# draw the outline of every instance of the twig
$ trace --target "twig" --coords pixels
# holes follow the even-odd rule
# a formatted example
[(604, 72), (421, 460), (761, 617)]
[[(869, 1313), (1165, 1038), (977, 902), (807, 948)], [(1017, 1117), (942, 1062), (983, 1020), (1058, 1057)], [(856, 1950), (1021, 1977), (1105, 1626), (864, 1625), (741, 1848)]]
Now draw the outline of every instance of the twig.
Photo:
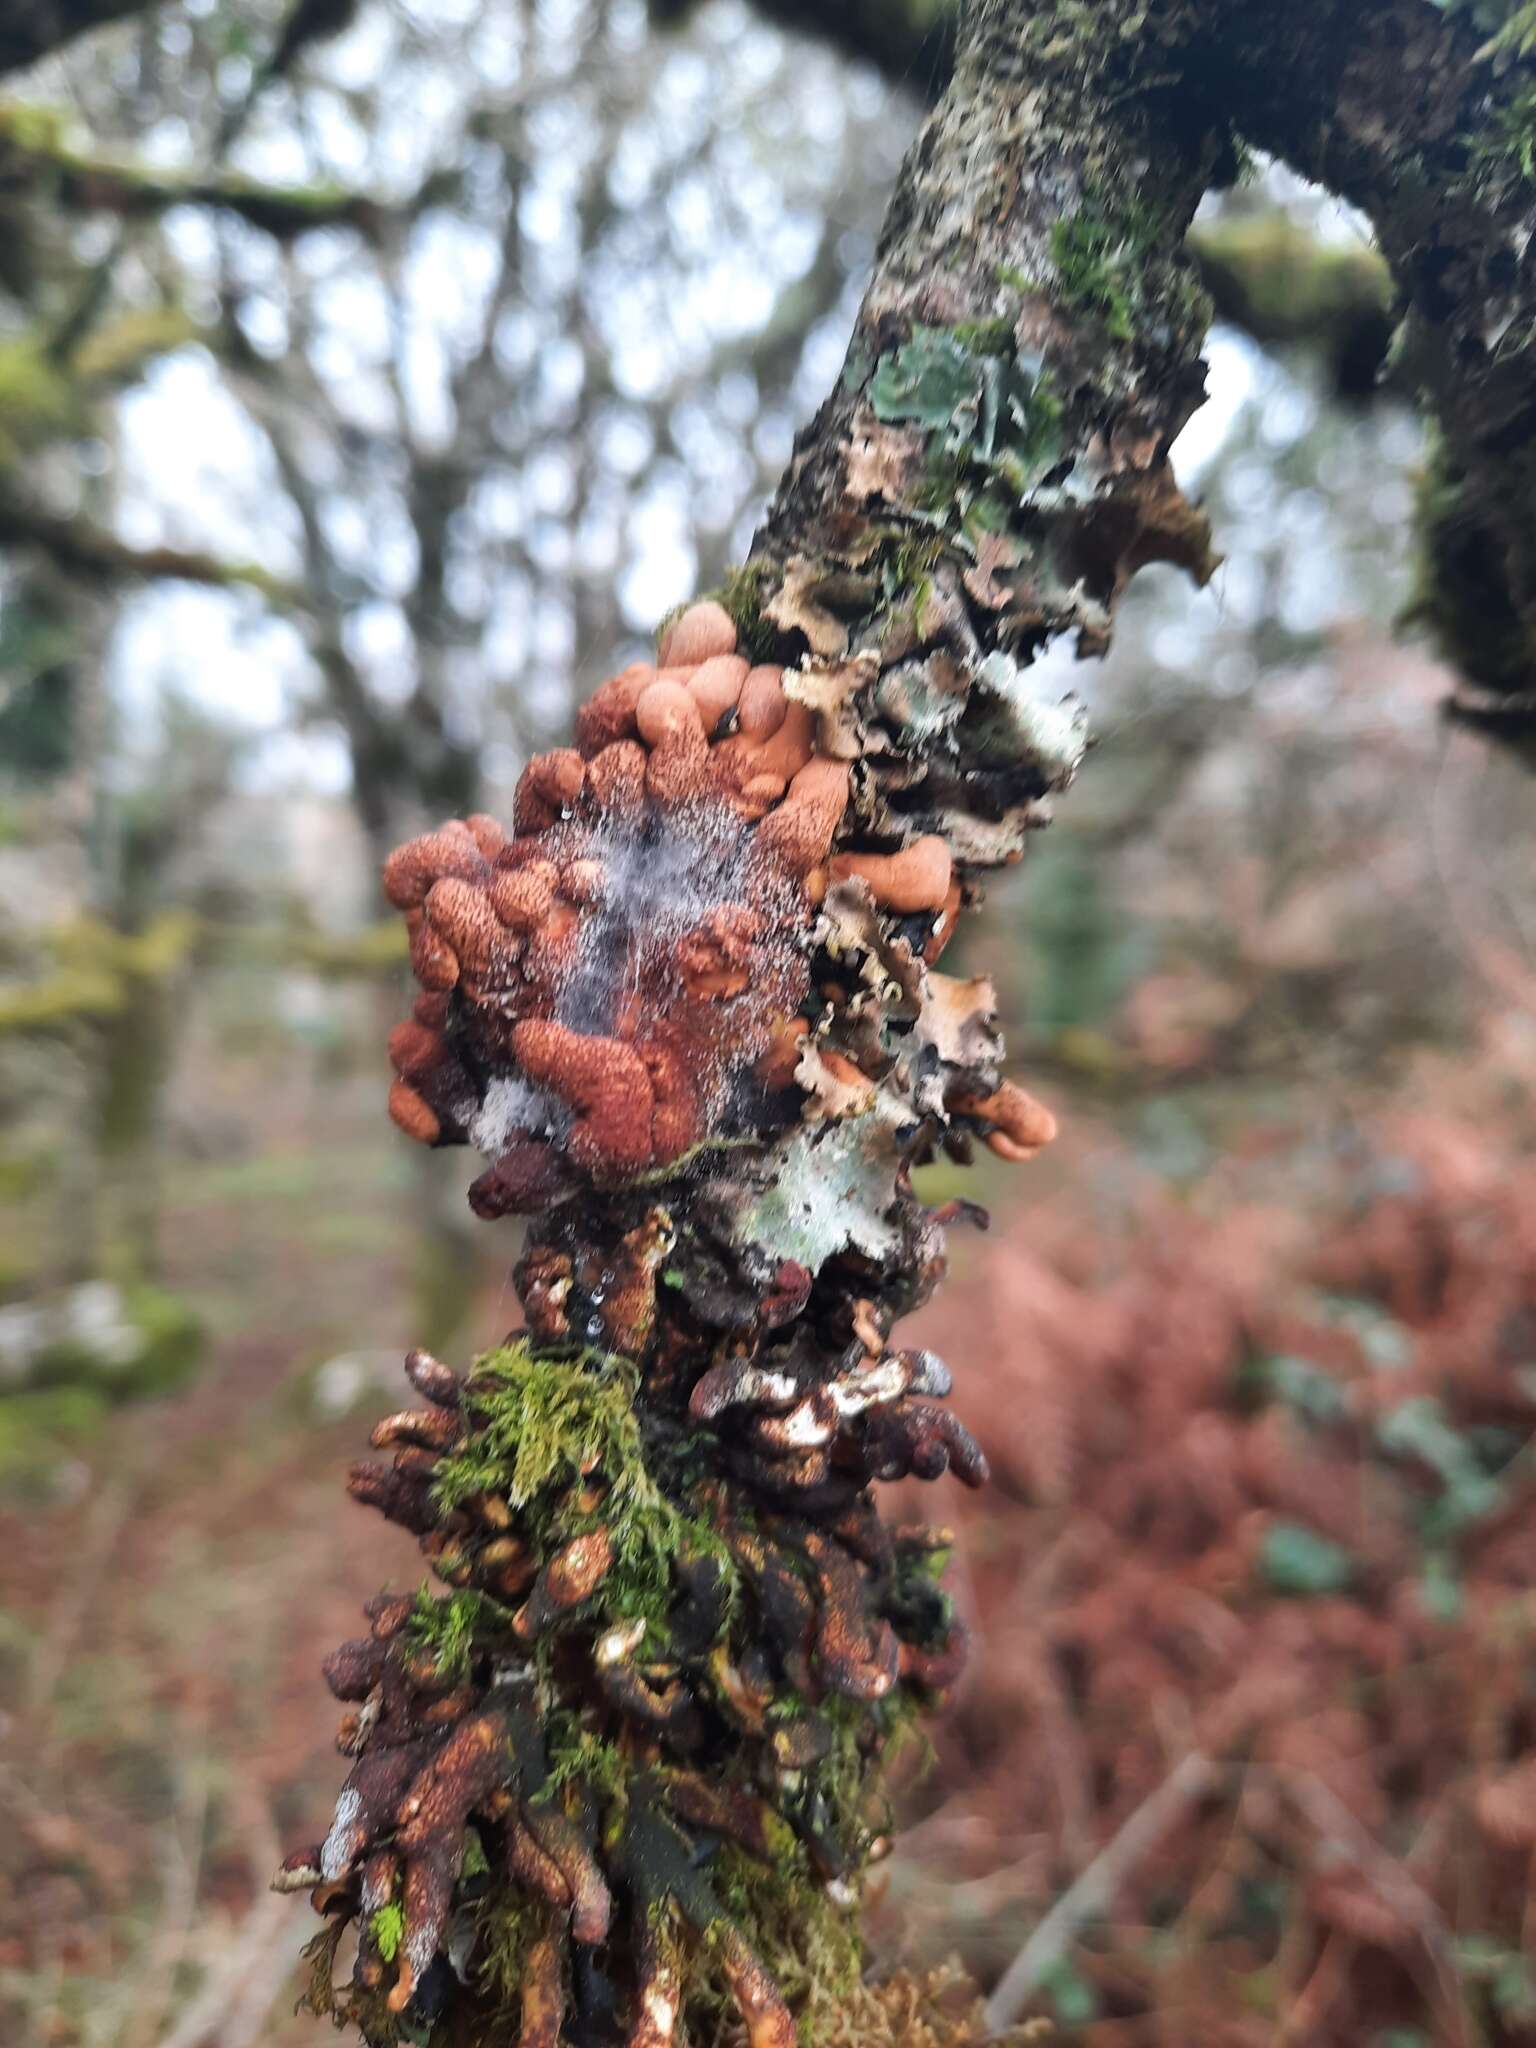
[(1198, 1752), (1186, 1756), (1126, 1821), (1035, 1928), (994, 1989), (986, 2005), (986, 2024), (993, 2033), (1002, 2032), (1016, 2022), (1042, 1979), (1065, 1952), (1081, 1926), (1109, 1908), (1120, 1887), (1172, 1823), (1185, 1810), (1223, 1780), (1225, 1769)]
[(286, 1982), (288, 1973), (280, 1964), (284, 1950), (297, 1947), (292, 1899), (271, 1893), (261, 1896), (242, 1922), (224, 1958), (173, 2027), (161, 2037), (158, 2048), (199, 2048), (217, 2028), (220, 2048), (245, 2048), (258, 2039), (272, 2004)]

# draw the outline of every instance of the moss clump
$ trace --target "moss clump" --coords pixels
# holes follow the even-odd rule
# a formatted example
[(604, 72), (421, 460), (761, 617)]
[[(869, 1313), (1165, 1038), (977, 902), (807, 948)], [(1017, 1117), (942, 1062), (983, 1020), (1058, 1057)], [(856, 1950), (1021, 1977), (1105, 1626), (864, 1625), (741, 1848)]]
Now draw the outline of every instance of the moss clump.
[[(857, 1903), (838, 1904), (811, 1874), (802, 1856), (768, 1866), (729, 1841), (721, 1846), (709, 1869), (710, 1883), (730, 1924), (739, 1929), (774, 1978), (795, 2016), (799, 2048), (820, 2048), (837, 2007), (858, 1990), (862, 1958)], [(704, 2040), (731, 2038), (735, 2006), (718, 1965), (711, 1962), (695, 1981), (689, 2011), (690, 2024)]]
[(1536, 52), (1536, 0), (1431, 0), (1444, 11), (1467, 16), (1478, 29), (1490, 37), (1481, 54), (1485, 57), (1506, 53), (1522, 57)]
[(957, 1965), (948, 1964), (920, 1976), (901, 1970), (877, 1983), (860, 1982), (826, 2014), (819, 2032), (818, 2048), (1007, 2048), (1007, 2044), (1050, 2038), (1037, 2020), (999, 2035), (988, 2023), (985, 2006), (973, 1982)]
[(392, 1901), (374, 1911), (369, 1923), (369, 1931), (380, 1956), (385, 1963), (394, 1963), (404, 1937), (404, 1915), (402, 1906), (397, 1901)]
[(1486, 189), (1490, 184), (1518, 178), (1528, 183), (1536, 178), (1536, 84), (1526, 83), (1518, 88), (1508, 102), (1495, 108), (1486, 130), (1473, 138), (1470, 151), (1473, 183), (1478, 189)]
[(1189, 244), (1213, 293), (1218, 309), (1266, 340), (1305, 341), (1328, 337), (1339, 327), (1371, 315), (1384, 320), (1392, 306), (1392, 280), (1386, 261), (1374, 247), (1354, 242), (1328, 244), (1278, 213), (1211, 222), (1192, 232)]
[(536, 1356), (526, 1343), (514, 1343), (481, 1357), (466, 1385), (466, 1402), (474, 1425), (466, 1448), (440, 1460), (433, 1489), (440, 1505), (450, 1509), (474, 1493), (501, 1493), (514, 1508), (527, 1508), (545, 1489), (573, 1484), (600, 1466), (619, 1501), (647, 1499), (655, 1490), (646, 1468), (634, 1405), (638, 1375), (625, 1360), (588, 1352), (577, 1359)]
[(434, 1496), (446, 1510), (475, 1495), (490, 1494), (508, 1501), (540, 1556), (600, 1526), (608, 1532), (615, 1559), (596, 1596), (595, 1611), (615, 1622), (645, 1618), (659, 1640), (674, 1593), (674, 1567), (680, 1556), (710, 1554), (719, 1559), (730, 1587), (735, 1578), (725, 1546), (706, 1517), (689, 1509), (689, 1441), (685, 1436), (653, 1448), (654, 1468), (636, 1416), (637, 1370), (625, 1359), (591, 1351), (572, 1357), (542, 1357), (520, 1342), (482, 1357), (466, 1383), (465, 1406), (471, 1425), (467, 1445), (438, 1462)]
[(1170, 225), (1159, 209), (1137, 197), (1114, 203), (1102, 202), (1054, 222), (1050, 241), (1059, 295), (1068, 303), (1098, 314), (1111, 337), (1124, 344), (1133, 341), (1146, 306), (1145, 283), (1149, 260), (1170, 232)]
[(1106, 220), (1087, 213), (1056, 221), (1051, 232), (1052, 253), (1061, 294), (1070, 303), (1086, 307), (1102, 316), (1107, 330), (1114, 339), (1128, 343), (1133, 337), (1136, 251)]
[(632, 1767), (615, 1745), (583, 1726), (577, 1711), (556, 1708), (546, 1716), (545, 1731), (547, 1771), (546, 1786), (554, 1792), (571, 1783), (579, 1784), (606, 1801), (622, 1801)]
[(441, 1507), (455, 1507), (472, 1493), (501, 1493), (512, 1507), (526, 1507), (551, 1488), (570, 1487), (600, 1467), (615, 1505), (651, 1505), (659, 1496), (647, 1471), (634, 1403), (640, 1374), (625, 1360), (590, 1351), (577, 1358), (540, 1358), (527, 1343), (510, 1343), (478, 1359), (465, 1387), (465, 1403), (472, 1424), (468, 1446), (439, 1461), (434, 1492)]
[(0, 344), (0, 462), (11, 462), (50, 440), (81, 430), (84, 424), (78, 394), (65, 373), (49, 358), (43, 336), (26, 335)]
[(736, 627), (740, 649), (753, 663), (769, 661), (777, 652), (780, 636), (774, 625), (763, 617), (765, 564), (749, 562), (730, 568), (718, 589), (708, 594), (726, 610)]
[(120, 1013), (126, 1001), (121, 981), (109, 972), (69, 968), (39, 981), (0, 992), (0, 1036), (52, 1035)]
[(300, 1951), (308, 1967), (295, 2010), (303, 2010), (320, 2019), (329, 2019), (338, 2030), (354, 2025), (371, 2048), (391, 2048), (404, 2037), (400, 2020), (388, 2009), (386, 1989), (366, 1991), (354, 1985), (337, 1986), (334, 1981), (337, 1954), (347, 1930), (346, 1918), (337, 1914)]
[(446, 1680), (459, 1681), (467, 1675), (474, 1655), (487, 1641), (505, 1634), (510, 1618), (509, 1611), (488, 1595), (473, 1589), (462, 1589), (443, 1597), (436, 1597), (425, 1583), (419, 1590), (406, 1625), (406, 1639), (412, 1651), (431, 1658)]
[(201, 338), (205, 332), (187, 312), (173, 305), (129, 309), (90, 332), (73, 356), (73, 367), (80, 376), (95, 384), (117, 385), (138, 375), (149, 361)]
[(516, 2011), (521, 2003), (528, 1949), (545, 1932), (547, 1906), (529, 1893), (498, 1885), (487, 1892), (476, 1908), (478, 1975), (481, 1987), (499, 2012)]

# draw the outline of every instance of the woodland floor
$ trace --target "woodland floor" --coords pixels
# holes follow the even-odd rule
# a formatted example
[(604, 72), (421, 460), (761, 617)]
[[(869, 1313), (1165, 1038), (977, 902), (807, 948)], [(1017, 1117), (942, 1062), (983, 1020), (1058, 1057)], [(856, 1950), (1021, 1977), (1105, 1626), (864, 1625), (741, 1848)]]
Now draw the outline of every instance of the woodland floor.
[[(311, 1930), (303, 1903), (272, 1898), (265, 1881), (284, 1850), (315, 1836), (344, 1769), (331, 1744), (336, 1711), (317, 1675), (322, 1655), (356, 1628), (360, 1602), (387, 1580), (407, 1586), (419, 1576), (411, 1540), (348, 1504), (341, 1483), (373, 1417), (398, 1403), (400, 1355), (414, 1337), (412, 1168), (383, 1120), (377, 1075), (322, 1045), (303, 1057), (260, 1044), (238, 1057), (195, 1038), (179, 1064), (162, 1229), (165, 1278), (208, 1318), (211, 1359), (187, 1395), (128, 1412), (0, 1516), (0, 2019), (17, 2048), (241, 2048), (314, 2042), (315, 2022), (292, 2016), (296, 1951)], [(1084, 1103), (1053, 1152), (1013, 1176), (988, 1161), (967, 1190), (999, 1204), (991, 1238), (955, 1233), (951, 1286), (907, 1333), (940, 1349), (956, 1368), (958, 1409), (985, 1443), (1002, 1438), (1000, 1488), (967, 1508), (956, 1586), (969, 1611), (1002, 1617), (979, 1653), (983, 1676), (938, 1743), (938, 1771), (906, 1796), (916, 1826), (883, 1878), (877, 1924), (886, 1952), (923, 1962), (958, 1948), (986, 1974), (1008, 1961), (1062, 1876), (1035, 1822), (988, 1816), (998, 1768), (1040, 1770), (1039, 1750), (1018, 1763), (1010, 1743), (1039, 1707), (1039, 1692), (1005, 1670), (1014, 1639), (996, 1589), (1027, 1584), (1031, 1545), (1062, 1526), (1047, 1474), (1034, 1488), (1017, 1455), (1018, 1403), (1039, 1402), (1051, 1313), (1080, 1322), (1094, 1265), (1111, 1275), (1137, 1236), (1172, 1258), (1183, 1231), (1210, 1233), (1239, 1205), (1270, 1219), (1247, 1236), (1247, 1265), (1286, 1272), (1310, 1202), (1334, 1196), (1351, 1169), (1348, 1135), (1322, 1121), (1255, 1119), (1251, 1101), (1186, 1088), (1177, 1117), (1194, 1153), (1142, 1102)], [(1398, 1103), (1448, 1100), (1454, 1129), (1497, 1128), (1509, 1078), (1430, 1068), (1399, 1086)], [(1153, 2036), (1092, 2022), (1126, 1994), (1066, 1967), (1042, 2005), (1074, 2040), (1131, 2041)], [(511, 1248), (485, 1274), (460, 1357), (500, 1336), (515, 1307), (504, 1278)], [(934, 1488), (912, 1507), (942, 1521), (961, 1504)], [(1072, 1372), (1072, 1341), (1061, 1337), (1054, 1367)]]

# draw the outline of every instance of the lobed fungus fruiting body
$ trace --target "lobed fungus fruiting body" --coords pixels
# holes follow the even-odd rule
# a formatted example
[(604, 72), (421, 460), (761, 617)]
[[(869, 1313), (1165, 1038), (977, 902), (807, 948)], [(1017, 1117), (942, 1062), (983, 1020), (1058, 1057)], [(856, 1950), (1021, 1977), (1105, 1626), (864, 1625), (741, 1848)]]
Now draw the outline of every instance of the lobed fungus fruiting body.
[[(420, 996), (390, 1041), (393, 1119), (421, 1143), (475, 1145), (488, 1163), (469, 1194), (478, 1214), (530, 1217), (514, 1277), (525, 1326), (461, 1378), (421, 1351), (406, 1361), (420, 1404), (385, 1419), (349, 1490), (414, 1536), (446, 1596), (379, 1596), (363, 1636), (327, 1663), (351, 1768), (325, 1839), (284, 1868), (326, 1917), (313, 2002), (357, 2022), (369, 2040), (604, 2042), (659, 2048), (727, 2015), (756, 2048), (811, 2044), (857, 1987), (860, 1880), (890, 1840), (881, 1774), (898, 1735), (960, 1676), (966, 1633), (939, 1581), (947, 1536), (881, 1521), (873, 1486), (908, 1477), (983, 1485), (987, 1461), (952, 1409), (948, 1368), (892, 1334), (943, 1273), (945, 1223), (981, 1215), (963, 1202), (927, 1210), (908, 1176), (940, 1146), (963, 1158), (976, 1137), (1010, 1160), (1027, 1158), (1054, 1133), (1051, 1114), (1003, 1075), (991, 986), (935, 967), (983, 866), (1053, 777), (1037, 767), (1001, 783), (964, 753), (992, 718), (1022, 715), (1010, 674), (975, 684), (981, 709), (924, 790), (903, 736), (917, 687), (892, 697), (866, 662), (834, 689), (814, 668), (750, 662), (724, 609), (703, 603), (670, 624), (656, 657), (603, 683), (577, 718), (577, 745), (532, 760), (518, 787), (511, 832), (479, 815), (412, 840), (387, 862), (384, 886), (407, 921)], [(330, 1983), (343, 1925), (358, 1930), (351, 1984)], [(883, 721), (886, 741), (845, 748), (848, 720)]]

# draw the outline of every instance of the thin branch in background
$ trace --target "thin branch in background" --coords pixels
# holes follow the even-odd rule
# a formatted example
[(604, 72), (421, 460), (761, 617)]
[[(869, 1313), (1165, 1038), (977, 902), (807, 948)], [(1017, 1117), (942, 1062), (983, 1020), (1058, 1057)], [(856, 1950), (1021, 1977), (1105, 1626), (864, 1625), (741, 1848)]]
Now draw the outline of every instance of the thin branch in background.
[(1090, 1922), (1106, 1915), (1122, 1885), (1186, 1810), (1219, 1789), (1228, 1777), (1224, 1768), (1197, 1752), (1186, 1756), (1139, 1806), (1042, 1919), (997, 1982), (986, 2003), (986, 2022), (994, 2033), (1002, 2033), (1015, 2024), (1047, 1976)]

